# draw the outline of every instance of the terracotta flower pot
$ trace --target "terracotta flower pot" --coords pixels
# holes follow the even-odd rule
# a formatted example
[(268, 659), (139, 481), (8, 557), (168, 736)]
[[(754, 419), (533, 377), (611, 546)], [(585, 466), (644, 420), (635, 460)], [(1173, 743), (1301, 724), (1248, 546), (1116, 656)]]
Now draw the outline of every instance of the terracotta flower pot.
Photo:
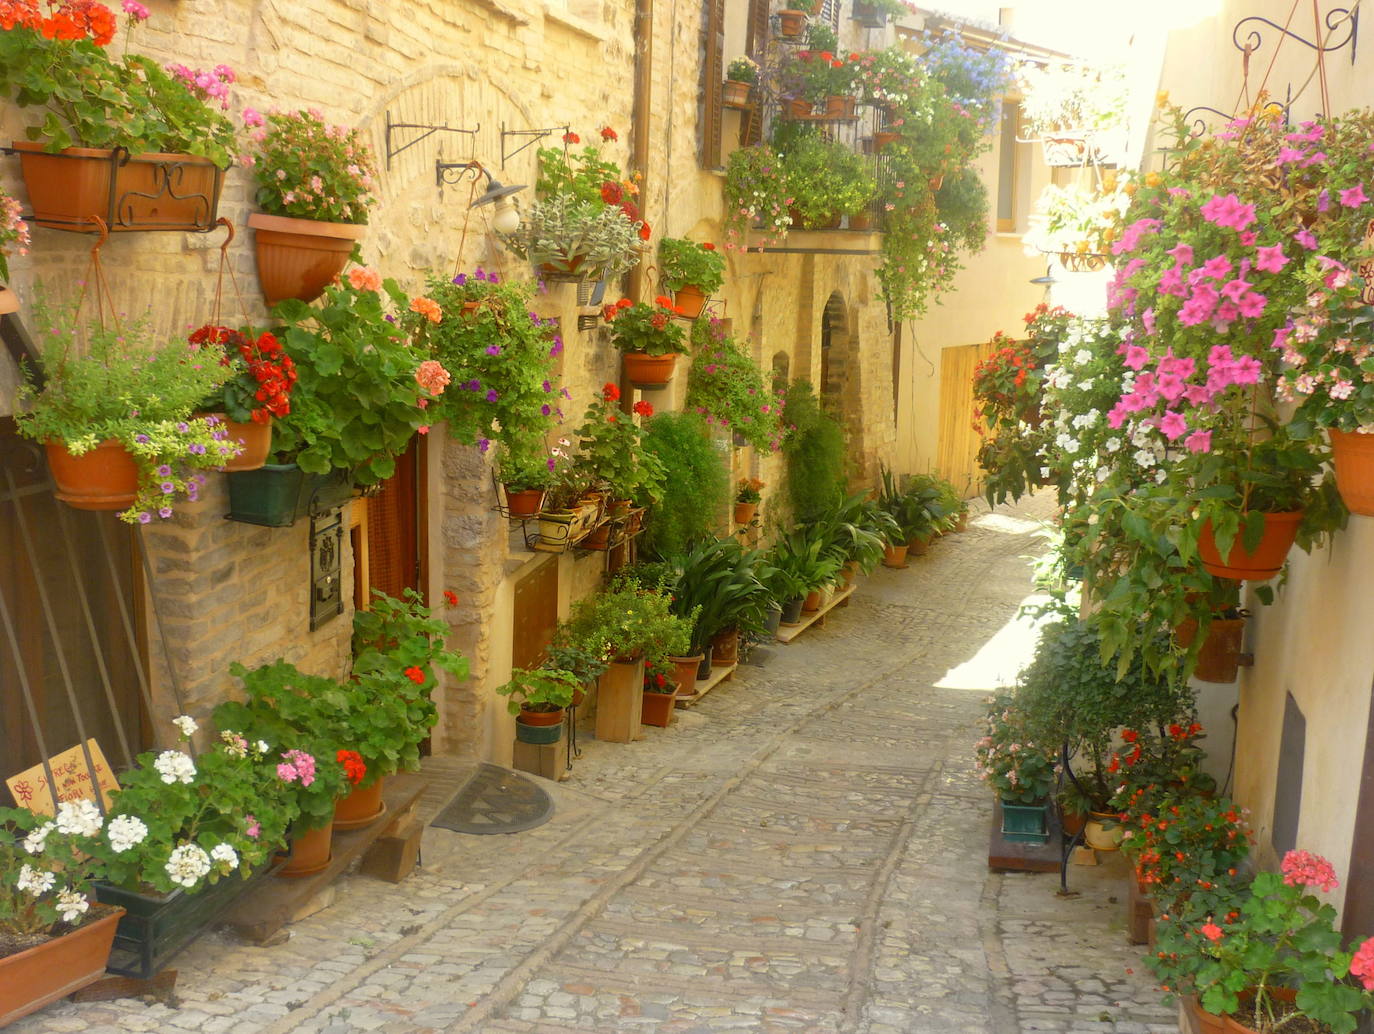
[(1265, 529), (1260, 542), (1254, 552), (1244, 549), (1241, 534), (1237, 535), (1227, 556), (1222, 558), (1214, 537), (1210, 520), (1203, 522), (1198, 544), (1198, 552), (1203, 568), (1213, 576), (1227, 579), (1264, 581), (1278, 574), (1295, 539), (1298, 527), (1303, 518), (1302, 510), (1284, 513), (1264, 513)]
[(119, 919), (126, 911), (122, 908), (113, 908), (108, 914), (92, 920), (61, 936), (54, 937), (31, 948), (0, 959), (0, 1028), (94, 982), (104, 975)]
[(822, 594), (819, 588), (810, 591), (805, 597), (802, 604), (802, 611), (806, 613), (814, 613), (820, 609)]
[(46, 153), (41, 142), (13, 141), (11, 146), (20, 152), (21, 174), (27, 187), (33, 215), (30, 222), (49, 228), (81, 232), (98, 232), (93, 216), (105, 221), (110, 232), (183, 229), (190, 231), (208, 229), (215, 224), (224, 172), (206, 158), (176, 153), (145, 153), (114, 161), (111, 150), (77, 147), (66, 148), (55, 154)]
[(733, 510), (733, 519), (735, 523), (743, 525), (751, 522), (755, 516), (757, 504), (753, 503), (735, 502)]
[(723, 83), (722, 103), (728, 107), (742, 108), (748, 105), (752, 84), (735, 80), (726, 79)]
[(1087, 818), (1086, 814), (1061, 808), (1060, 813), (1061, 828), (1066, 837), (1072, 837), (1084, 828)]
[(320, 872), (328, 866), (332, 856), (332, 817), (319, 828), (298, 831), (291, 836), (290, 853), (287, 864), (277, 871), (278, 876), (293, 878), (308, 876)]
[(523, 518), (534, 517), (539, 513), (544, 497), (544, 491), (539, 489), (515, 489), (505, 486), (506, 499), (508, 515), (513, 518)]
[(738, 662), (739, 633), (737, 629), (729, 629), (718, 633), (711, 639), (711, 661), (713, 666), (728, 666)]
[(1, 316), (19, 311), (19, 299), (17, 294), (9, 288), (0, 287), (0, 316)]
[(365, 827), (381, 817), (385, 810), (383, 799), (384, 777), (379, 777), (370, 787), (354, 787), (337, 801), (332, 829), (345, 831)]
[(667, 385), (674, 375), (677, 358), (676, 352), (663, 355), (650, 355), (646, 353), (624, 352), (623, 359), (625, 376), (634, 386), (642, 388), (661, 388)]
[(812, 103), (802, 98), (787, 98), (782, 103), (782, 113), (784, 118), (795, 120), (803, 120), (812, 118)]
[(681, 318), (695, 320), (700, 316), (708, 297), (697, 285), (686, 284), (676, 290), (673, 297), (675, 307), (680, 310), (678, 314)]
[(222, 468), (226, 472), (236, 472), (257, 470), (264, 466), (271, 451), (272, 437), (272, 423), (271, 419), (264, 423), (254, 421), (242, 422), (228, 420), (221, 414), (217, 414), (221, 417), (231, 439), (241, 442), (245, 448)]
[(908, 546), (904, 543), (899, 545), (890, 545), (885, 547), (883, 562), (884, 566), (891, 568), (902, 568), (906, 566)]
[(921, 556), (926, 554), (929, 550), (930, 545), (932, 538), (928, 533), (927, 535), (917, 535), (908, 540), (907, 547), (909, 556)]
[[(1210, 683), (1231, 683), (1237, 679), (1244, 627), (1244, 618), (1214, 618), (1209, 626), (1207, 637), (1200, 648), (1193, 677)], [(1198, 625), (1196, 620), (1190, 618), (1181, 623), (1175, 631), (1175, 637), (1178, 643), (1185, 648), (1191, 646), (1196, 637)]]
[(777, 12), (779, 36), (794, 38), (804, 34), (807, 26), (808, 16), (806, 12), (793, 9), (785, 9)]
[(866, 232), (871, 231), (875, 223), (875, 215), (870, 211), (866, 210), (861, 212), (851, 213), (847, 216), (849, 229), (858, 232)]
[(344, 268), (356, 242), (366, 234), (365, 224), (346, 224), (253, 213), (247, 219), (248, 226), (255, 230), (255, 246), (260, 284), (268, 306), (288, 298), (309, 302), (319, 297)]
[(1332, 428), (1329, 432), (1338, 491), (1352, 514), (1374, 516), (1374, 435), (1345, 432)]
[(669, 657), (665, 659), (674, 667), (672, 678), (678, 687), (677, 696), (688, 697), (696, 695), (695, 685), (697, 678), (697, 671), (704, 658), (704, 653), (689, 657)]
[(599, 525), (583, 540), (582, 545), (590, 549), (608, 549), (611, 528), (610, 522), (604, 522)]
[(528, 710), (522, 705), (517, 721), (528, 726), (551, 726), (560, 724), (565, 720), (566, 712), (562, 707), (551, 711), (540, 711)]
[(74, 508), (86, 510), (114, 510), (127, 508), (133, 503), (138, 489), (139, 469), (133, 457), (119, 440), (109, 439), (79, 456), (70, 453), (63, 442), (49, 441), (45, 445), (49, 466), (56, 488), (56, 497)]
[(646, 690), (643, 693), (641, 720), (642, 724), (665, 728), (671, 723), (675, 709), (676, 692), (670, 693), (653, 692)]
[[(1240, 1014), (1229, 1014), (1219, 1017), (1222, 1021), (1222, 1029), (1228, 1034), (1258, 1034), (1258, 1029), (1249, 1024), (1254, 997), (1254, 989), (1242, 993)], [(1272, 986), (1266, 990), (1274, 1001), (1292, 1004), (1296, 999), (1296, 990), (1284, 987)]]
[(881, 151), (898, 141), (900, 137), (899, 133), (888, 131), (875, 131), (873, 135), (873, 146), (875, 151)]
[(851, 118), (855, 116), (857, 101), (853, 95), (833, 95), (826, 98), (826, 105), (825, 114), (827, 118), (839, 119), (844, 118)]
[(1189, 995), (1183, 998), (1184, 1008), (1192, 1017), (1196, 1028), (1199, 1034), (1225, 1034), (1226, 1030), (1225, 1017), (1209, 1012), (1203, 1008), (1196, 996)]

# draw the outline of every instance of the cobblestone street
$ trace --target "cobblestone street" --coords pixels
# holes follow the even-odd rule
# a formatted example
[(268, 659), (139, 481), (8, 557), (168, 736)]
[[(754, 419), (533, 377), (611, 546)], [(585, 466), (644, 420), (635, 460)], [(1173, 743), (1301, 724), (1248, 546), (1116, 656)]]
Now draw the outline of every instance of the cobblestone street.
[(1076, 898), (1058, 898), (1056, 875), (990, 874), (986, 866), (991, 799), (973, 773), (971, 748), (984, 698), (999, 673), (1013, 672), (1033, 642), (1016, 611), (1031, 589), (1028, 556), (1043, 550), (1043, 497), (1014, 511), (978, 512), (968, 533), (946, 537), (904, 571), (880, 569), (862, 583), (851, 604), (789, 646), (770, 647), (672, 725), (630, 745), (601, 744), (586, 736), (570, 781), (550, 788), (558, 807), (553, 821), (524, 834), (481, 838), (428, 829), (421, 870), (396, 887), (358, 875), (342, 880), (333, 906), (293, 925), (290, 941), (252, 948), (219, 933), (205, 936), (179, 959), (175, 1001), (60, 1004), (13, 1026), (13, 1032), (229, 1031), (250, 1034), (447, 1031), (492, 1034), (803, 1032), (986, 1034), (1032, 1031), (1150, 1033), (1176, 1030), (1174, 1010), (1162, 1004), (1136, 949), (1124, 944), (1125, 870), (1119, 857), (1069, 872)]

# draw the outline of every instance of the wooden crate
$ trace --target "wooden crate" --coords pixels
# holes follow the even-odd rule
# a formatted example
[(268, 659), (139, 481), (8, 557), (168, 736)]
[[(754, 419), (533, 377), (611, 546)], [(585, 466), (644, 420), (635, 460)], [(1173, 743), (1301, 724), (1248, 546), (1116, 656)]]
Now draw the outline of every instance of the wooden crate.
[(644, 664), (641, 660), (631, 664), (613, 662), (599, 680), (596, 701), (595, 736), (599, 741), (627, 743), (641, 737), (643, 677)]

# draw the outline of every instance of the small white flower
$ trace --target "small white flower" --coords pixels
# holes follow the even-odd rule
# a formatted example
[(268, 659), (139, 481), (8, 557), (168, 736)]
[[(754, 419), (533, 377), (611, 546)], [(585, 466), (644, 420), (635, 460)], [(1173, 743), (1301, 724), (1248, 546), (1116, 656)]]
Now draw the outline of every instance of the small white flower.
[(182, 715), (172, 720), (172, 724), (177, 727), (182, 736), (187, 739), (191, 738), (199, 728), (198, 724), (193, 718), (188, 715)]
[(67, 801), (59, 804), (56, 817), (56, 826), (59, 832), (69, 835), (95, 836), (103, 826), (103, 817), (93, 801), (83, 799), (75, 801)]
[(237, 853), (231, 845), (222, 843), (211, 849), (210, 856), (214, 861), (227, 865), (227, 870), (231, 871), (238, 867), (239, 859)]
[(1106, 451), (1110, 453), (1115, 453), (1121, 448), (1122, 444), (1121, 439), (1113, 437), (1106, 440), (1103, 445)]
[(74, 923), (78, 918), (89, 910), (90, 904), (86, 897), (69, 888), (64, 888), (59, 892), (57, 906), (62, 920), (67, 923)]
[(185, 844), (174, 849), (164, 867), (172, 882), (187, 888), (193, 887), (210, 871), (211, 865), (209, 856), (197, 844)]
[(24, 849), (31, 854), (38, 854), (44, 850), (47, 837), (55, 827), (54, 822), (48, 821), (28, 833), (23, 842)]
[(177, 782), (188, 784), (192, 782), (196, 772), (194, 762), (190, 756), (182, 752), (174, 750), (168, 750), (161, 753), (154, 761), (154, 767), (161, 776), (163, 782), (169, 784)]
[(1167, 473), (1163, 468), (1156, 470), (1154, 477), (1156, 483), (1161, 484), (1167, 479)]
[(1087, 349), (1079, 349), (1074, 356), (1074, 362), (1078, 365), (1084, 365), (1090, 363), (1093, 359), (1093, 353)]
[(260, 754), (264, 754), (268, 752), (270, 748), (267, 742), (261, 739), (256, 741), (253, 748)]
[(121, 853), (144, 841), (148, 832), (145, 824), (137, 817), (125, 815), (112, 819), (107, 828), (107, 834), (111, 848), (116, 853)]
[(1154, 466), (1157, 462), (1153, 452), (1143, 448), (1136, 451), (1133, 455), (1135, 462), (1142, 467), (1147, 468)]
[(34, 897), (38, 897), (50, 890), (56, 881), (53, 873), (35, 869), (26, 863), (21, 869), (16, 885), (17, 889), (28, 892)]
[(1078, 383), (1078, 390), (1085, 392), (1090, 392), (1094, 390), (1095, 386), (1095, 382), (1091, 379), (1086, 379)]
[(1104, 482), (1107, 480), (1111, 473), (1110, 468), (1103, 466), (1098, 468), (1095, 475), (1096, 479), (1099, 483)]

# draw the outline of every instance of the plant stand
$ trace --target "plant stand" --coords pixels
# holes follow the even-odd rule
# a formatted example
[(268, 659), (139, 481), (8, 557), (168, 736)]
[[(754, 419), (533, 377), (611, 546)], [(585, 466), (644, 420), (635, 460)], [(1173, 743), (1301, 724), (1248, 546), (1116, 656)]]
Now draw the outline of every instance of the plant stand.
[(776, 640), (784, 644), (788, 644), (813, 625), (823, 626), (825, 617), (833, 608), (848, 606), (849, 598), (858, 586), (852, 585), (836, 592), (832, 599), (815, 611), (802, 613), (800, 622), (795, 625), (781, 626), (776, 634)]
[(718, 686), (732, 679), (739, 664), (731, 664), (727, 666), (713, 666), (709, 677), (703, 681), (699, 679), (696, 683), (696, 692), (690, 697), (679, 696), (674, 703), (677, 707), (688, 708), (696, 705), (705, 695)]
[(1003, 836), (1004, 821), (1003, 808), (1000, 800), (995, 800), (992, 819), (988, 853), (988, 868), (997, 871), (1055, 872), (1060, 870), (1062, 855), (1062, 832), (1056, 810), (1050, 809), (1047, 819), (1048, 837), (1044, 843), (1012, 842)]
[(1127, 943), (1134, 945), (1147, 945), (1153, 948), (1155, 939), (1155, 919), (1153, 902), (1149, 895), (1141, 891), (1138, 881), (1133, 873), (1129, 879), (1126, 923)]
[(598, 682), (595, 734), (599, 741), (626, 743), (642, 737), (643, 660), (630, 663), (612, 662)]
[(563, 779), (567, 771), (567, 751), (561, 737), (557, 741), (546, 744), (532, 744), (517, 740), (514, 744), (512, 767), (518, 770), (555, 781)]

